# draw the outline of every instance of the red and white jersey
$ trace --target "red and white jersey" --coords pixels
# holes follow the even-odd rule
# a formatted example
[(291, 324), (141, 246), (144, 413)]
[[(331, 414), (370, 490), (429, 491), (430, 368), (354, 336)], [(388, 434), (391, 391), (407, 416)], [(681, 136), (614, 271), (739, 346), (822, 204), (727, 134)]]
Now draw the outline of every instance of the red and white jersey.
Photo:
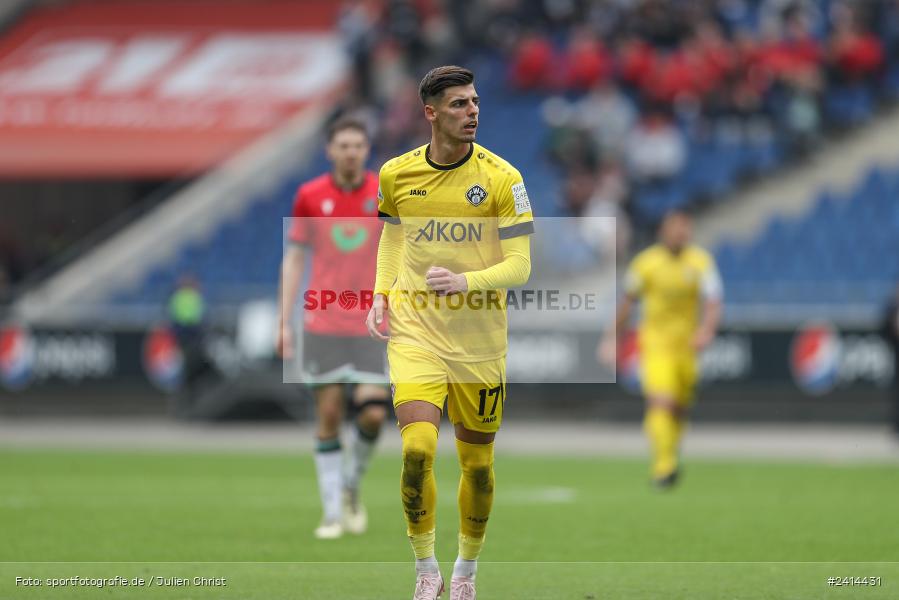
[(355, 189), (344, 190), (336, 186), (330, 172), (301, 185), (295, 197), (289, 234), (290, 242), (306, 246), (312, 251), (311, 270), (308, 287), (303, 297), (305, 330), (315, 334), (350, 336), (368, 336), (364, 321), (371, 304), (371, 291), (375, 277), (378, 245), (383, 223), (377, 219), (378, 176), (371, 172), (366, 172), (363, 183)]

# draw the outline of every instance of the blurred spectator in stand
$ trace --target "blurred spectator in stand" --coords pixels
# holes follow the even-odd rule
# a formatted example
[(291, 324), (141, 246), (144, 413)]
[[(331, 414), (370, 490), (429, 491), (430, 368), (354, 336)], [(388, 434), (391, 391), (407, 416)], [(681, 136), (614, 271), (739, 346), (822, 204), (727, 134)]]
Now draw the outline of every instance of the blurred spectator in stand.
[(590, 133), (596, 147), (603, 156), (619, 157), (623, 151), (623, 146), (628, 134), (636, 120), (636, 109), (630, 100), (610, 78), (597, 82), (588, 95), (576, 103), (574, 118), (577, 125)]
[(701, 57), (690, 42), (685, 42), (678, 50), (661, 57), (654, 62), (652, 74), (646, 81), (642, 89), (645, 97), (659, 105), (673, 108), (679, 113), (696, 113), (701, 99), (710, 85), (714, 84), (705, 68)]
[(614, 66), (612, 57), (598, 38), (591, 30), (585, 27), (577, 27), (571, 35), (568, 46), (562, 58), (563, 64), (560, 70), (563, 74), (564, 80), (563, 84), (566, 90), (584, 91), (606, 82), (613, 74)]
[(428, 49), (423, 36), (423, 21), (419, 10), (411, 0), (388, 0), (384, 21), (385, 30), (387, 35), (398, 47), (408, 73), (414, 74), (427, 70), (424, 66), (429, 58)]
[(656, 52), (652, 46), (638, 37), (632, 35), (622, 38), (617, 47), (619, 78), (629, 91), (634, 92), (644, 89), (649, 85), (655, 66), (658, 57)]
[(834, 6), (834, 31), (831, 41), (831, 54), (837, 77), (844, 82), (862, 82), (874, 83), (882, 71), (885, 59), (883, 46), (879, 38), (871, 32), (864, 29), (859, 17), (850, 5), (841, 4)]
[(629, 188), (624, 170), (618, 161), (609, 158), (601, 165), (595, 187), (582, 214), (584, 218), (581, 227), (582, 236), (600, 257), (615, 257), (622, 260), (628, 257), (631, 232), (630, 223), (625, 211), (625, 206), (628, 200)]
[(547, 256), (552, 263), (551, 267), (554, 273), (572, 273), (586, 270), (598, 264), (597, 255), (592, 239), (589, 243), (582, 232), (586, 220), (579, 218), (585, 215), (597, 181), (595, 173), (590, 169), (578, 168), (569, 172), (562, 187), (562, 193), (557, 202), (556, 213), (560, 218), (548, 219), (544, 225), (547, 229), (543, 239), (553, 241), (538, 254)]
[(454, 35), (457, 46), (465, 51), (487, 47), (493, 47), (505, 52), (511, 51), (517, 42), (523, 23), (527, 21), (529, 16), (517, 0), (455, 0), (444, 4), (454, 27)]
[(710, 82), (709, 88), (723, 87), (725, 79), (733, 73), (737, 66), (737, 52), (733, 45), (725, 38), (723, 30), (717, 23), (711, 20), (705, 20), (697, 25), (695, 34), (691, 42), (696, 53), (703, 66), (704, 72), (708, 75)]
[(595, 174), (592, 170), (584, 168), (570, 171), (564, 183), (561, 210), (562, 216), (579, 217), (585, 213), (596, 186), (597, 179)]
[(685, 21), (686, 14), (680, 7), (667, 0), (641, 0), (631, 14), (631, 28), (643, 39), (649, 42), (652, 46), (670, 50), (676, 48), (689, 33), (690, 24)]
[(878, 5), (880, 10), (875, 14), (876, 17), (874, 21), (877, 25), (883, 41), (886, 55), (894, 58), (899, 57), (899, 0), (886, 0)]
[(407, 151), (410, 146), (416, 146), (426, 142), (430, 133), (430, 127), (427, 121), (420, 117), (422, 110), (418, 90), (418, 83), (410, 78), (405, 78), (400, 85), (396, 86), (393, 96), (387, 101), (387, 106), (381, 119), (377, 150), (379, 163)]
[(641, 118), (629, 135), (626, 144), (626, 155), (628, 168), (632, 177), (640, 184), (664, 183), (680, 173), (685, 164), (687, 151), (685, 141), (682, 134), (663, 111), (657, 108), (649, 108)]
[(373, 92), (372, 69), (371, 61), (378, 39), (376, 10), (370, 3), (364, 0), (356, 0), (344, 4), (339, 15), (337, 26), (353, 67), (353, 75), (352, 80), (356, 86), (355, 95), (365, 101), (371, 101)]
[(545, 89), (550, 87), (553, 74), (554, 62), (554, 50), (548, 38), (540, 32), (533, 30), (529, 30), (524, 33), (514, 48), (510, 63), (509, 74), (509, 80), (514, 87), (523, 90), (530, 90)]
[(518, 3), (519, 9), (528, 11), (533, 18), (537, 18), (542, 22), (552, 31), (558, 31), (582, 21), (583, 17), (581, 9), (584, 2), (577, 0), (526, 0)]
[(629, 0), (594, 0), (586, 4), (583, 22), (603, 40), (609, 40), (618, 35), (624, 30), (627, 17)]
[(598, 162), (598, 156), (589, 133), (578, 126), (572, 105), (562, 97), (556, 96), (548, 99), (542, 104), (541, 111), (543, 119), (549, 128), (549, 132), (546, 144), (548, 156), (552, 162), (565, 172), (580, 170), (592, 169)]
[(822, 124), (820, 104), (823, 81), (819, 71), (810, 69), (802, 72), (798, 72), (786, 82), (787, 86), (785, 111), (782, 115), (781, 127), (790, 151), (800, 156), (804, 156), (816, 146), (820, 139)]
[(884, 313), (881, 329), (881, 334), (885, 340), (892, 348), (894, 359), (894, 365), (892, 391), (893, 396), (892, 407), (892, 425), (895, 433), (899, 436), (899, 284), (897, 284), (894, 296), (889, 302)]

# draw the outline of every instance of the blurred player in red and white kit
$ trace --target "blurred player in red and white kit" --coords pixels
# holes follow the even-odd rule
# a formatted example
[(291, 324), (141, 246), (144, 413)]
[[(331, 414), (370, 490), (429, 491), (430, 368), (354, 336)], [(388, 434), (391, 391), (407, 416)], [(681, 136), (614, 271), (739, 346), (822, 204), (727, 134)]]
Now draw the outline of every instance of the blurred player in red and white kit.
[[(300, 186), (295, 199), (287, 247), (281, 268), (280, 321), (276, 351), (284, 360), (293, 359), (296, 347), (291, 322), (308, 251), (312, 253), (310, 279), (304, 299), (302, 370), (304, 381), (313, 388), (317, 406), (317, 442), (315, 461), (324, 519), (314, 533), (318, 539), (334, 539), (346, 532), (362, 534), (367, 526), (367, 516), (359, 496), (360, 481), (370, 460), (387, 411), (388, 395), (384, 347), (370, 338), (363, 319), (371, 303), (370, 278), (375, 269), (381, 223), (377, 218), (378, 176), (364, 168), (371, 148), (368, 133), (363, 123), (347, 119), (337, 120), (328, 130), (327, 155), (334, 169)], [(340, 430), (344, 415), (344, 384), (354, 384), (353, 399), (357, 412), (345, 462), (341, 453)]]

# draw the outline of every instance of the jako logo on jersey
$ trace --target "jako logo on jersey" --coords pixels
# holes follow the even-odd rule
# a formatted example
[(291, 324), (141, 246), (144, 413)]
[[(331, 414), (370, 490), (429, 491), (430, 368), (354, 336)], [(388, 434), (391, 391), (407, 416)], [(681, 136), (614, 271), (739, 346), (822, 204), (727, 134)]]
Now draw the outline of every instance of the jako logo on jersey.
[(480, 205), (485, 201), (488, 194), (484, 188), (478, 184), (471, 186), (466, 193), (466, 198), (472, 205), (476, 207)]
[(636, 331), (631, 330), (624, 335), (618, 347), (617, 362), (618, 382), (627, 390), (634, 393), (639, 393), (641, 389), (641, 371), (638, 335)]
[(813, 394), (822, 394), (832, 389), (837, 383), (841, 341), (833, 327), (828, 323), (809, 325), (799, 330), (793, 338), (790, 357), (792, 374), (797, 385), (806, 392)]
[(410, 196), (412, 196), (425, 197), (427, 194), (427, 190), (423, 189), (411, 189), (410, 192)]
[(14, 326), (0, 329), (0, 381), (6, 389), (19, 390), (26, 388), (33, 376), (34, 354), (34, 344), (29, 331), (21, 327)]
[(437, 221), (430, 219), (427, 224), (420, 228), (417, 236), (415, 240), (417, 242), (423, 238), (429, 242), (436, 241), (457, 242), (476, 241), (480, 242), (482, 239), (482, 231), (483, 223), (480, 223), (444, 222)]
[(332, 213), (335, 206), (334, 200), (330, 198), (325, 198), (321, 203), (321, 210), (324, 215), (328, 216)]
[(148, 332), (144, 342), (143, 351), (143, 364), (145, 372), (148, 378), (155, 386), (164, 391), (171, 392), (179, 387), (183, 373), (184, 362), (183, 355), (175, 335), (168, 327), (158, 326)]

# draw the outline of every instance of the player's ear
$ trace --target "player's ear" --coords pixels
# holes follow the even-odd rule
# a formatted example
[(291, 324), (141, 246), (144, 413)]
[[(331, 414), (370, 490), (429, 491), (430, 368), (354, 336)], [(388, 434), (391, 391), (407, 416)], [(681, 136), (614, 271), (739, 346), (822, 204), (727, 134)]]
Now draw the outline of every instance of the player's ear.
[(430, 122), (434, 122), (437, 118), (436, 107), (431, 104), (425, 104), (424, 107), (425, 118)]

